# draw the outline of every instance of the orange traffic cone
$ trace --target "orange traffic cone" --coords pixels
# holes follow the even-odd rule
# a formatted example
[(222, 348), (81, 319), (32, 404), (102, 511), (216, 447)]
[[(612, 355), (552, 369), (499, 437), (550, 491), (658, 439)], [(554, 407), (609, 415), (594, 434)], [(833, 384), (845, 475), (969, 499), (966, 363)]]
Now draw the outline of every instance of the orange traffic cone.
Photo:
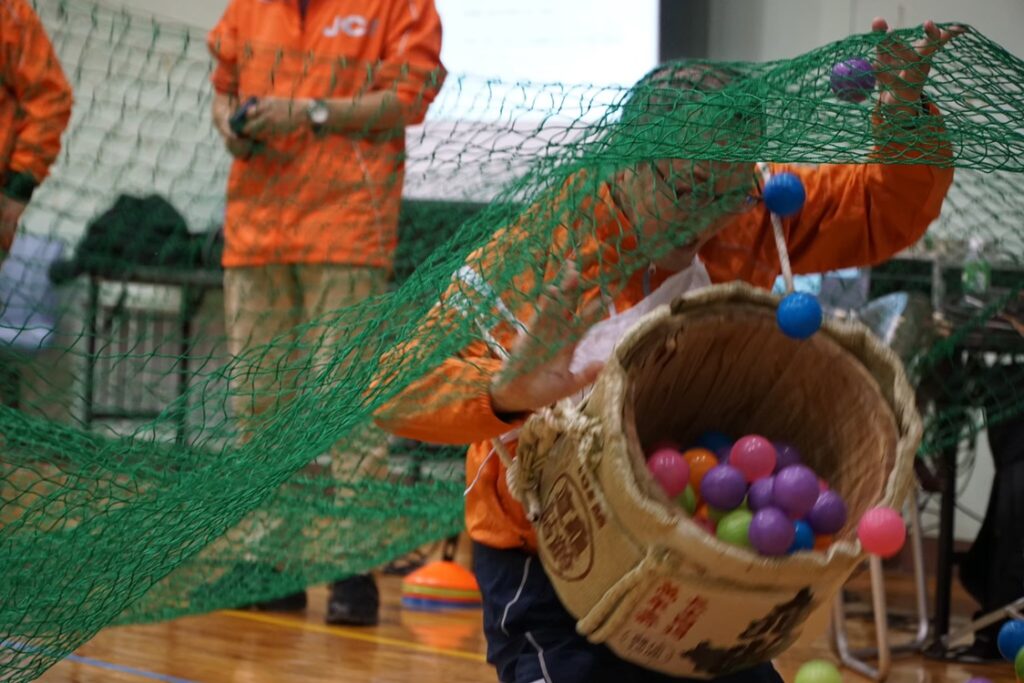
[(409, 574), (402, 582), (402, 605), (407, 608), (427, 610), (476, 608), (481, 604), (481, 597), (478, 585), (474, 576), (471, 572), (455, 562), (444, 560), (432, 562)]

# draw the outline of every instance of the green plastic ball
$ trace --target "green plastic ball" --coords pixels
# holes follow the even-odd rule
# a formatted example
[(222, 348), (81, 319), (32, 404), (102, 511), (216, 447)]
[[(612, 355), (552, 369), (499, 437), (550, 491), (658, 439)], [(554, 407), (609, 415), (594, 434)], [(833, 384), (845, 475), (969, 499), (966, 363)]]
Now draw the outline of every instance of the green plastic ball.
[(733, 510), (722, 510), (708, 506), (708, 517), (717, 524), (721, 522), (722, 519), (731, 512), (735, 510), (749, 511), (749, 507), (745, 498), (739, 506)]
[(741, 547), (750, 548), (749, 527), (752, 520), (752, 515), (749, 511), (740, 509), (729, 513), (720, 520), (717, 527), (717, 535), (719, 539), (727, 543)]
[(688, 485), (680, 495), (676, 499), (677, 503), (691, 516), (695, 514), (697, 506), (697, 499), (692, 486)]
[(1015, 662), (1015, 670), (1017, 678), (1021, 681), (1024, 681), (1024, 648), (1021, 648), (1016, 657)]
[(799, 669), (793, 683), (842, 683), (842, 677), (837, 667), (830, 662), (825, 660), (813, 660), (807, 662)]

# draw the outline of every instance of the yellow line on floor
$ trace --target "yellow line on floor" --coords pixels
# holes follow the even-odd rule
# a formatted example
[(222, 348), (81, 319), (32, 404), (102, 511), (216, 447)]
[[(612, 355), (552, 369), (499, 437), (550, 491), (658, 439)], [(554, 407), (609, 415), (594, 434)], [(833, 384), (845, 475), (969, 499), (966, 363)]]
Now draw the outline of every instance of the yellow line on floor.
[(285, 618), (256, 613), (231, 610), (219, 612), (227, 616), (283, 627), (328, 635), (341, 638), (367, 642), (421, 652), (480, 662), (486, 662), (485, 655), (478, 653), (433, 647), (409, 641), (385, 637), (362, 631), (357, 631), (341, 627), (334, 627)]

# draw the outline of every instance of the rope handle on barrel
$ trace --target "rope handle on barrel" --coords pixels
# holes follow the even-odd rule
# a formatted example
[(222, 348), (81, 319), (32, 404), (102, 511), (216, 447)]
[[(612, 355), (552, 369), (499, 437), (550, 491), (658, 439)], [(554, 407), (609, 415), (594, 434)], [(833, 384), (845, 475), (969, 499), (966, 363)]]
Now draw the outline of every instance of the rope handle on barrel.
[[(770, 211), (770, 215), (775, 242), (787, 293), (791, 293), (795, 291), (793, 274), (783, 229), (781, 216), (773, 211)], [(766, 162), (757, 162), (757, 169), (761, 176), (765, 186), (767, 186), (772, 177), (771, 170)]]

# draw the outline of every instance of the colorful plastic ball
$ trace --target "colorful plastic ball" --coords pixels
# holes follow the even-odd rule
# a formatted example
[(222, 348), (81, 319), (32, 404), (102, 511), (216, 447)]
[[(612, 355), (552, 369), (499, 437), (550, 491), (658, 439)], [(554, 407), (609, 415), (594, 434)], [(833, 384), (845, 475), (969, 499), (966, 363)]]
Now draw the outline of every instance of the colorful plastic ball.
[(764, 437), (756, 435), (749, 435), (738, 440), (734, 445), (730, 453), (729, 464), (739, 470), (750, 483), (771, 475), (774, 470), (777, 457), (774, 446)]
[(777, 456), (775, 471), (794, 465), (803, 464), (799, 451), (792, 445), (788, 443), (776, 441), (773, 444), (776, 450)]
[(834, 543), (834, 537), (828, 533), (823, 535), (816, 535), (814, 543), (814, 550), (819, 551), (825, 551)]
[(784, 511), (770, 506), (754, 513), (749, 528), (749, 537), (751, 545), (760, 553), (767, 556), (780, 556), (786, 554), (793, 543), (795, 536), (795, 526)]
[(690, 467), (689, 482), (695, 492), (699, 492), (702, 481), (707, 472), (719, 464), (717, 458), (711, 451), (701, 448), (687, 450), (683, 455)]
[(715, 431), (709, 431), (700, 435), (697, 440), (697, 446), (708, 450), (714, 452), (723, 447), (731, 447), (733, 442), (728, 436), (721, 432)]
[(728, 460), (729, 455), (731, 451), (732, 444), (727, 445), (716, 448), (714, 452), (719, 461), (720, 464), (725, 464)]
[(753, 516), (748, 510), (736, 510), (728, 514), (720, 520), (717, 526), (717, 537), (728, 544), (750, 548), (749, 530)]
[(830, 489), (828, 482), (824, 478), (819, 478), (819, 491), (822, 492), (826, 491)]
[(839, 99), (855, 103), (864, 101), (874, 89), (876, 82), (872, 64), (867, 60), (861, 57), (855, 57), (835, 64), (832, 70), (830, 78), (830, 85), (833, 92)]
[(777, 324), (783, 333), (788, 337), (799, 340), (807, 339), (820, 329), (823, 317), (821, 306), (816, 298), (810, 294), (803, 292), (794, 292), (785, 296), (779, 303), (776, 313)]
[(648, 469), (669, 498), (675, 498), (683, 492), (687, 485), (690, 474), (690, 469), (688, 463), (679, 452), (673, 449), (662, 449), (652, 454), (647, 461)]
[(709, 505), (706, 512), (708, 519), (715, 523), (716, 525), (727, 515), (732, 511), (730, 510), (724, 510), (713, 507)]
[(700, 493), (702, 499), (712, 507), (725, 511), (733, 510), (741, 504), (747, 492), (747, 484), (744, 475), (733, 466), (720, 464), (708, 471), (701, 484)]
[(799, 212), (804, 204), (806, 197), (805, 190), (802, 182), (796, 174), (788, 172), (781, 172), (771, 176), (765, 184), (762, 193), (766, 207), (773, 213), (784, 218)]
[(967, 683), (992, 683), (992, 680), (982, 677), (974, 677), (969, 679)]
[(749, 511), (745, 499), (738, 507), (728, 510), (719, 509), (711, 506), (707, 506), (707, 516), (709, 519), (717, 524), (727, 515), (736, 510)]
[(807, 516), (807, 521), (817, 535), (836, 534), (845, 526), (847, 519), (847, 512), (845, 504), (840, 495), (832, 489), (819, 493), (817, 499)]
[(797, 673), (793, 683), (842, 683), (842, 677), (837, 667), (830, 662), (823, 660), (812, 660), (801, 666)]
[(687, 485), (681, 494), (676, 498), (677, 502), (686, 512), (692, 516), (696, 512), (698, 500), (691, 485)]
[(1024, 647), (1018, 653), (1015, 659), (1015, 671), (1018, 681), (1024, 681)]
[(813, 531), (808, 523), (803, 520), (798, 520), (794, 523), (794, 540), (787, 552), (790, 553), (809, 551), (814, 549), (816, 539)]
[(815, 504), (820, 494), (818, 477), (810, 468), (803, 465), (794, 465), (780, 470), (774, 477), (774, 499), (775, 505), (794, 519), (799, 519), (808, 514)]
[(765, 508), (770, 507), (774, 504), (774, 476), (769, 476), (753, 482), (750, 486), (748, 494), (748, 505), (751, 510), (755, 512)]
[(1008, 661), (1014, 662), (1024, 645), (1024, 620), (1009, 620), (1000, 629), (997, 640), (997, 643), (1000, 654)]
[(857, 531), (861, 544), (868, 553), (884, 558), (894, 557), (902, 548), (906, 537), (906, 527), (903, 519), (898, 511), (885, 507), (876, 507), (866, 512), (858, 524)]

